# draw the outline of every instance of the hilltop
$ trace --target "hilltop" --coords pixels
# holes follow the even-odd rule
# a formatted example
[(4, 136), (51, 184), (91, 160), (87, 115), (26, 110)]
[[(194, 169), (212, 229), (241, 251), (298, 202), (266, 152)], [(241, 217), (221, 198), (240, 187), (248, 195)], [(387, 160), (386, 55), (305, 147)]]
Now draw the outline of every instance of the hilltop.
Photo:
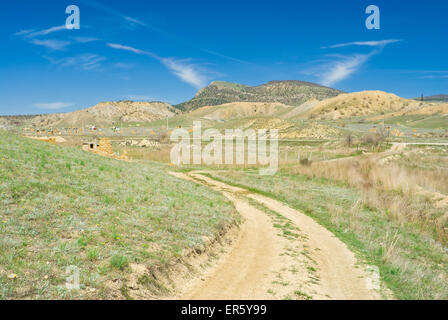
[(124, 101), (116, 102), (102, 102), (94, 106), (89, 108), (68, 113), (61, 113), (38, 116), (31, 120), (32, 124), (38, 127), (45, 127), (52, 126), (56, 127), (66, 126), (101, 125), (110, 125), (119, 122), (148, 122), (174, 116), (179, 112), (178, 110), (167, 103), (161, 102), (146, 102)]
[(277, 102), (293, 106), (298, 106), (312, 98), (321, 100), (337, 96), (342, 93), (342, 91), (318, 85), (313, 83), (293, 80), (285, 81), (273, 81), (257, 86), (252, 86), (220, 81), (214, 81), (208, 86), (198, 91), (194, 98), (186, 102), (174, 106), (183, 111), (190, 111), (201, 107), (219, 105), (232, 102)]

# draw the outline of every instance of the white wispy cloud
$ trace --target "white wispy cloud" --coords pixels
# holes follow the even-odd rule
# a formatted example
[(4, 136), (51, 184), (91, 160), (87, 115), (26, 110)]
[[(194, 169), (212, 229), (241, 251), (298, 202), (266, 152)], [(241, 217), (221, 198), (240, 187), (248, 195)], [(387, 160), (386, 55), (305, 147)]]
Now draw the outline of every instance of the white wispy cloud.
[(208, 77), (201, 72), (196, 65), (188, 63), (188, 62), (180, 60), (176, 60), (173, 58), (163, 58), (161, 61), (171, 72), (185, 82), (188, 83), (196, 88), (201, 88), (205, 86), (207, 81)]
[(141, 55), (145, 55), (156, 58), (160, 58), (158, 56), (151, 52), (138, 49), (137, 49), (133, 47), (120, 44), (112, 43), (107, 43), (107, 47), (108, 46), (115, 49), (128, 51)]
[(107, 47), (108, 46), (115, 49), (128, 51), (136, 54), (148, 56), (158, 60), (160, 62), (173, 74), (183, 81), (189, 84), (198, 89), (204, 87), (209, 79), (204, 70), (201, 69), (198, 65), (190, 63), (186, 60), (182, 60), (173, 58), (163, 58), (152, 52), (142, 50), (132, 47), (120, 44), (112, 43), (107, 43)]
[(57, 26), (46, 29), (40, 31), (29, 33), (25, 36), (28, 38), (33, 38), (39, 36), (47, 35), (58, 31), (67, 30), (66, 26), (64, 25), (60, 25), (62, 26)]
[(389, 39), (389, 40), (369, 41), (360, 41), (344, 43), (321, 47), (324, 48), (338, 48), (350, 46), (362, 46), (379, 47), (383, 47), (387, 45), (392, 43), (396, 43), (401, 41), (403, 40), (395, 39)]
[(116, 62), (118, 63), (114, 63), (113, 66), (120, 69), (132, 69), (135, 65), (131, 63), (130, 63)]
[(100, 40), (98, 38), (90, 37), (76, 37), (73, 39), (77, 42), (82, 43), (88, 43)]
[(210, 50), (196, 46), (192, 43), (172, 33), (162, 29), (154, 25), (149, 24), (139, 19), (132, 17), (117, 10), (113, 8), (93, 0), (78, 0), (86, 5), (97, 9), (103, 12), (121, 19), (125, 23), (127, 27), (134, 28), (132, 27), (138, 26), (146, 28), (152, 31), (152, 32), (156, 32), (174, 41), (183, 45), (187, 45), (197, 50), (219, 57), (223, 58), (228, 60), (259, 67), (253, 63), (232, 57)]
[(59, 102), (53, 102), (51, 103), (37, 103), (32, 105), (34, 106), (41, 109), (52, 110), (57, 110), (73, 106), (75, 105), (73, 103)]
[(123, 97), (126, 99), (138, 101), (148, 101), (155, 100), (151, 97), (146, 95), (136, 95), (130, 94), (132, 95), (124, 95)]
[(381, 53), (386, 46), (390, 44), (402, 41), (398, 39), (387, 39), (389, 40), (369, 41), (361, 41), (342, 43), (321, 48), (338, 48), (352, 46), (361, 46), (374, 47), (375, 49), (369, 53), (366, 54), (354, 53), (346, 55), (332, 55), (333, 59), (328, 62), (328, 58), (324, 63), (320, 63), (318, 67), (313, 69), (312, 72), (320, 78), (319, 82), (323, 85), (328, 86), (332, 86), (337, 83), (348, 78), (355, 73), (370, 59), (374, 56)]
[(416, 74), (448, 74), (448, 70), (397, 70), (397, 72), (409, 74), (415, 73)]
[(144, 27), (148, 26), (143, 22), (137, 19), (127, 16), (123, 16), (124, 19), (134, 24), (140, 25), (141, 26), (146, 26)]
[(448, 74), (444, 75), (443, 74), (441, 75), (428, 75), (420, 77), (420, 79), (448, 79)]
[(145, 27), (148, 26), (143, 22), (142, 21), (130, 16), (123, 13), (113, 8), (96, 1), (92, 0), (80, 0), (82, 3), (86, 5), (94, 8), (103, 12), (121, 19), (126, 25), (130, 27), (135, 27), (133, 26), (137, 25)]
[(54, 59), (48, 56), (47, 58), (51, 63), (59, 65), (65, 67), (73, 67), (88, 71), (91, 70), (99, 70), (103, 61), (108, 59), (105, 57), (94, 54), (82, 54), (76, 56), (59, 59)]
[(59, 51), (64, 50), (70, 43), (69, 41), (55, 40), (50, 39), (46, 40), (40, 40), (36, 39), (32, 41), (33, 44), (43, 46), (49, 49)]
[(35, 29), (29, 29), (25, 30), (21, 30), (13, 34), (16, 36), (21, 36), (29, 34), (35, 31), (33, 30)]
[(350, 56), (346, 56), (342, 57), (337, 61), (332, 62), (324, 67), (324, 69), (329, 70), (320, 74), (321, 79), (320, 83), (325, 86), (331, 86), (347, 78), (358, 70), (371, 56), (375, 54), (374, 52), (373, 53), (364, 55), (360, 54), (355, 54)]
[(423, 75), (418, 78), (420, 79), (447, 79), (448, 77), (448, 71), (446, 70), (416, 70), (414, 71), (410, 71), (413, 73), (421, 74)]

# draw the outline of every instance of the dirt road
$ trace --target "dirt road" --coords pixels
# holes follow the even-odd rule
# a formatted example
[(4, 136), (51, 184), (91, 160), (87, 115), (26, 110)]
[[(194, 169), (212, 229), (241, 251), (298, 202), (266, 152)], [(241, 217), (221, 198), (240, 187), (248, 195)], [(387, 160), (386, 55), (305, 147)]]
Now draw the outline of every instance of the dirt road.
[[(379, 292), (367, 288), (367, 274), (364, 266), (357, 265), (357, 261), (353, 253), (336, 237), (309, 217), (275, 200), (215, 180), (196, 172), (186, 174), (173, 172), (172, 175), (208, 186), (220, 192), (232, 201), (244, 220), (237, 238), (213, 265), (204, 269), (202, 274), (183, 288), (177, 297), (187, 299), (349, 299), (381, 299)], [(293, 225), (296, 229), (297, 237), (283, 236), (289, 232), (280, 232), (279, 221), (286, 221), (285, 226)]]

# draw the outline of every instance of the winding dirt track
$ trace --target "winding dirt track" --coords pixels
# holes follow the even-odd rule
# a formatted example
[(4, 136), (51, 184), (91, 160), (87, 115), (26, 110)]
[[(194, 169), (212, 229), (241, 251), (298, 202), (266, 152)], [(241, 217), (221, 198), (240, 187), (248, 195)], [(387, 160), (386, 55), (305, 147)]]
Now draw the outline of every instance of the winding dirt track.
[(273, 299), (269, 292), (276, 275), (286, 268), (286, 258), (281, 254), (285, 241), (280, 237), (269, 216), (264, 212), (249, 204), (248, 199), (254, 200), (288, 219), (298, 227), (306, 239), (307, 257), (316, 265), (318, 281), (311, 285), (305, 285), (307, 278), (307, 265), (297, 260), (295, 267), (298, 271), (294, 277), (284, 284), (281, 290), (286, 291), (301, 288), (305, 290), (307, 294), (315, 299), (381, 299), (381, 295), (376, 291), (368, 289), (366, 285), (367, 275), (364, 271), (364, 267), (358, 266), (354, 254), (338, 239), (330, 232), (309, 217), (271, 198), (252, 193), (244, 189), (234, 187), (207, 177), (196, 171), (188, 174), (171, 172), (174, 176), (208, 186), (220, 192), (233, 202), (236, 208), (245, 220), (240, 228), (238, 236), (229, 249), (216, 263), (205, 271), (201, 278), (187, 286), (183, 290), (179, 297), (183, 299), (229, 299), (233, 300), (252, 299)]

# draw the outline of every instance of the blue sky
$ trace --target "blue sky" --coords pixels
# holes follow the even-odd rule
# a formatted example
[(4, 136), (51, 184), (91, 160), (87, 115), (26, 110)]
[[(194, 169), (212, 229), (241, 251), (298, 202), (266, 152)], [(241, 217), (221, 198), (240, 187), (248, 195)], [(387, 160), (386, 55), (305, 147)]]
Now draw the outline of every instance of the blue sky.
[[(256, 85), (272, 80), (304, 80), (326, 85), (349, 92), (365, 90), (383, 90), (407, 97), (448, 93), (448, 45), (447, 36), (448, 0), (409, 1), (383, 0), (246, 1), (217, 1), (87, 0), (3, 0), (0, 4), (0, 34), (3, 44), (0, 53), (0, 114), (28, 114), (70, 111), (88, 107), (105, 100), (159, 100), (175, 104), (189, 99), (202, 87), (214, 80), (221, 80)], [(381, 30), (369, 30), (365, 27), (366, 7), (373, 4), (380, 8)], [(64, 27), (67, 16), (65, 10), (68, 5), (77, 5), (80, 9), (80, 30), (68, 30)]]

